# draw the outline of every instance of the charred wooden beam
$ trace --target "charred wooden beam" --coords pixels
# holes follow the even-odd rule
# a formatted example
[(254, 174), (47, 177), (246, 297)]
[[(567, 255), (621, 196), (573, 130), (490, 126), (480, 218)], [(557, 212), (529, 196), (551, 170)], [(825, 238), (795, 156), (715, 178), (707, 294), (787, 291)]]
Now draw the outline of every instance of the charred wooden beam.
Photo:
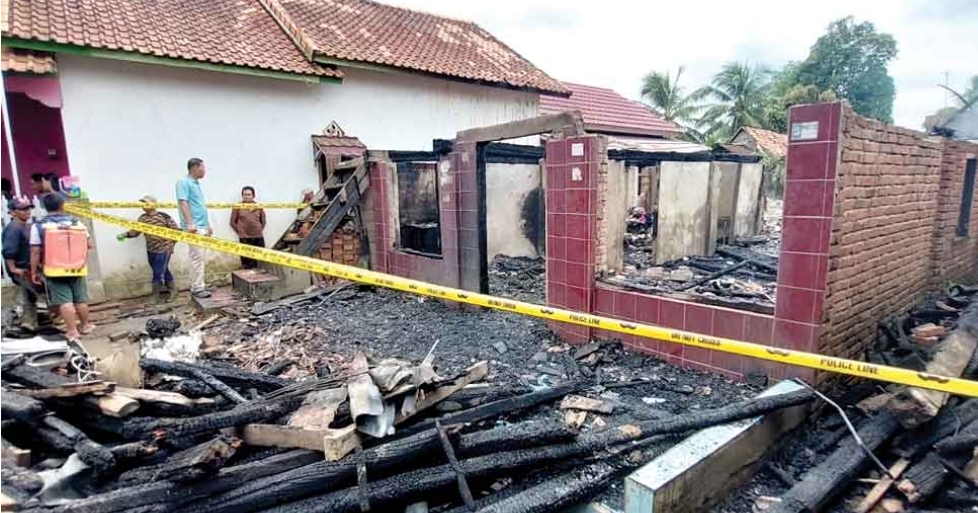
[(553, 513), (565, 511), (576, 505), (583, 503), (603, 489), (614, 479), (630, 467), (606, 461), (598, 461), (557, 477), (479, 509), (480, 513)]
[[(597, 450), (661, 434), (682, 432), (756, 416), (774, 410), (810, 402), (814, 396), (809, 390), (751, 400), (713, 410), (709, 410), (588, 433), (572, 443), (516, 451), (500, 452), (459, 461), (462, 471), (472, 479), (481, 479), (510, 473), (573, 458), (588, 456)], [(442, 490), (455, 484), (455, 472), (449, 464), (409, 472), (374, 482), (370, 490), (370, 502), (377, 508), (391, 502), (417, 500), (430, 492)], [(308, 511), (332, 511), (336, 512), (355, 511), (358, 505), (355, 488), (349, 488), (269, 509), (277, 513)]]
[(43, 419), (43, 423), (46, 427), (54, 430), (67, 439), (73, 444), (74, 451), (78, 454), (79, 459), (91, 467), (95, 477), (102, 477), (107, 475), (115, 469), (116, 462), (112, 452), (100, 444), (90, 440), (86, 434), (74, 426), (55, 416), (48, 416)]
[(941, 454), (951, 454), (962, 451), (969, 450), (969, 451), (978, 446), (978, 420), (974, 420), (955, 435), (943, 439), (937, 442), (935, 446)]
[(495, 428), (490, 430), (478, 431), (462, 435), (457, 446), (458, 453), (469, 458), (501, 451), (509, 451), (567, 442), (572, 440), (578, 435), (561, 423), (545, 422), (523, 422)]
[(166, 479), (179, 482), (187, 481), (216, 473), (234, 453), (239, 442), (233, 441), (221, 435), (213, 439), (175, 454), (161, 464), (148, 467), (141, 467), (125, 472), (118, 477), (117, 483), (122, 486), (154, 479)]
[(39, 423), (41, 418), (45, 413), (45, 409), (42, 403), (34, 399), (9, 390), (0, 390), (0, 415), (7, 419), (15, 419), (19, 421), (33, 425)]
[(202, 372), (215, 378), (232, 387), (242, 389), (255, 388), (262, 392), (270, 392), (294, 383), (289, 380), (275, 376), (246, 371), (236, 367), (213, 364), (206, 365), (181, 362), (167, 362), (158, 359), (141, 359), (140, 366), (146, 371), (173, 375), (190, 378), (196, 378), (195, 373)]
[(184, 486), (168, 480), (159, 480), (144, 484), (110, 491), (73, 501), (57, 509), (57, 513), (108, 513), (146, 506), (159, 506), (164, 507), (163, 511), (173, 511), (181, 504), (229, 490), (241, 485), (267, 476), (285, 472), (321, 459), (321, 455), (311, 451), (297, 450), (260, 460), (221, 469), (218, 474), (205, 481)]
[[(257, 480), (196, 505), (187, 510), (211, 513), (244, 513), (257, 510), (285, 500), (293, 500), (355, 483), (357, 464), (349, 459), (334, 462), (321, 461), (262, 479)], [(439, 440), (436, 432), (432, 430), (398, 440), (364, 451), (363, 458), (368, 465), (372, 474), (379, 477), (390, 474), (390, 470), (412, 464), (438, 448)]]
[(978, 399), (972, 398), (953, 407), (947, 407), (934, 419), (922, 426), (899, 436), (893, 442), (893, 452), (905, 458), (910, 458), (927, 450), (935, 444), (959, 430), (961, 426), (974, 422), (978, 417)]
[(897, 488), (906, 495), (910, 503), (916, 503), (924, 501), (933, 495), (941, 487), (949, 473), (942, 463), (940, 458), (936, 452), (930, 452), (919, 462), (912, 466), (906, 471), (902, 480), (898, 483)]
[[(870, 460), (869, 456), (857, 443), (853, 437), (842, 442), (834, 453), (803, 476), (802, 480), (780, 497), (781, 501), (770, 508), (769, 513), (796, 513), (820, 511), (829, 501), (844, 490), (848, 484), (858, 477)], [(874, 450), (891, 437), (899, 427), (898, 419), (888, 409), (864, 423), (857, 431), (868, 450)]]
[(465, 505), (471, 511), (475, 511), (476, 509), (470, 488), (469, 488), (464, 471), (461, 467), (456, 456), (455, 451), (449, 438), (446, 430), (440, 424), (436, 422), (436, 428), (442, 448), (451, 467), (455, 474), (459, 493)]
[(261, 372), (267, 375), (274, 376), (278, 376), (293, 366), (295, 362), (289, 359), (281, 359), (273, 362), (261, 369)]
[(110, 419), (102, 418), (86, 419), (89, 425), (102, 431), (114, 434), (128, 440), (146, 439), (153, 436), (171, 439), (187, 437), (251, 423), (260, 423), (274, 420), (294, 411), (302, 401), (303, 396), (288, 396), (277, 400), (251, 402), (240, 405), (232, 409), (188, 418), (140, 419)]
[[(553, 401), (582, 388), (584, 384), (574, 383), (520, 395), (487, 403), (470, 409), (443, 416), (438, 419), (441, 423), (446, 425), (477, 422), (509, 413), (524, 410), (544, 403)], [(399, 430), (398, 435), (403, 436), (434, 428), (435, 424), (435, 419), (429, 419)]]

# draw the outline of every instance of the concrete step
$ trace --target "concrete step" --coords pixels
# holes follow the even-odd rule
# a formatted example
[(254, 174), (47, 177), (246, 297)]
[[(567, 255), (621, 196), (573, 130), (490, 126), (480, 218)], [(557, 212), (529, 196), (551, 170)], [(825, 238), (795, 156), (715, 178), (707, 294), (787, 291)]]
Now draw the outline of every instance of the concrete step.
[(249, 299), (260, 301), (271, 301), (282, 297), (277, 289), (281, 279), (273, 273), (263, 269), (240, 269), (232, 272), (232, 287), (234, 291)]

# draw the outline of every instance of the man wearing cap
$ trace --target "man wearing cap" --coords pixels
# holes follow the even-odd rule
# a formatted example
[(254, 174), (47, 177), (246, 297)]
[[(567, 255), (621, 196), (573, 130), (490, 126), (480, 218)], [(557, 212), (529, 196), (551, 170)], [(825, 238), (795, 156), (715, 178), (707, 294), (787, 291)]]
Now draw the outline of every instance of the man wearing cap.
[[(152, 270), (152, 296), (155, 303), (163, 300), (170, 301), (176, 292), (173, 277), (168, 268), (175, 244), (175, 241), (151, 235), (145, 234), (148, 263)], [(138, 200), (144, 204), (143, 213), (137, 220), (138, 222), (172, 229), (179, 230), (179, 226), (171, 216), (156, 209), (157, 199), (149, 194)], [(126, 239), (138, 237), (142, 232), (135, 230), (131, 230), (118, 235), (117, 238), (120, 242)]]
[(12, 220), (2, 229), (2, 253), (7, 273), (20, 290), (19, 299), (23, 312), (21, 324), (32, 329), (37, 327), (37, 292), (29, 277), (30, 267), (30, 220), (34, 206), (26, 197), (16, 197), (10, 199), (7, 204)]

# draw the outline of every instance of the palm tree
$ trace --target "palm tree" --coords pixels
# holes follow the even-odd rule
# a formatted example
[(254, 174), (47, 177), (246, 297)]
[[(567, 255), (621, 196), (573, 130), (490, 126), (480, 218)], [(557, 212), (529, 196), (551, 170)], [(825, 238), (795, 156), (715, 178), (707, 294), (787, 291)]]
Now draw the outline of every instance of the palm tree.
[(712, 139), (722, 140), (731, 136), (742, 126), (762, 127), (764, 119), (764, 107), (768, 84), (768, 71), (762, 68), (752, 66), (746, 63), (732, 62), (724, 65), (720, 72), (715, 75), (711, 84), (700, 89), (690, 96), (694, 99), (709, 99), (713, 102), (707, 105), (701, 121), (705, 133), (712, 135)]
[(663, 73), (656, 71), (651, 72), (642, 79), (641, 97), (666, 120), (682, 124), (688, 124), (693, 123), (699, 108), (692, 97), (678, 84), (685, 67), (680, 66), (674, 78), (667, 72)]

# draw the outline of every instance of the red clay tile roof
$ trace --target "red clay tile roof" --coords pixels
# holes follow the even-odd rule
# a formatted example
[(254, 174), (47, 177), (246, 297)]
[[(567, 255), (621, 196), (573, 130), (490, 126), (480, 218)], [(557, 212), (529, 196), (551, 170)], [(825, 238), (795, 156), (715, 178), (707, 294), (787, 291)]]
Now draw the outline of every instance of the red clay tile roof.
[(366, 0), (264, 0), (286, 30), (307, 54), (338, 61), (350, 61), (391, 67), (489, 84), (556, 94), (566, 94), (564, 87), (476, 24), (412, 10), (390, 6)]
[(665, 120), (655, 114), (643, 105), (624, 97), (610, 89), (595, 87), (564, 82), (563, 85), (572, 92), (570, 98), (548, 97), (542, 96), (540, 100), (539, 115), (554, 114), (569, 110), (580, 110), (583, 116), (585, 127), (591, 131), (633, 135), (646, 135), (667, 136), (680, 134), (683, 130), (673, 123)]
[(780, 158), (786, 155), (788, 143), (786, 135), (764, 129), (752, 127), (743, 127), (742, 130), (746, 132), (754, 141), (760, 150), (771, 157)]
[(4, 47), (0, 50), (0, 61), (2, 61), (0, 68), (4, 72), (43, 75), (57, 74), (57, 67), (53, 55), (41, 52), (35, 52), (20, 50), (15, 50)]
[(132, 52), (148, 55), (323, 77), (342, 77), (340, 70), (311, 63), (257, 0), (128, 0), (124, 2), (112, 2), (97, 0), (4, 0), (3, 24), (3, 36), (91, 48)]

